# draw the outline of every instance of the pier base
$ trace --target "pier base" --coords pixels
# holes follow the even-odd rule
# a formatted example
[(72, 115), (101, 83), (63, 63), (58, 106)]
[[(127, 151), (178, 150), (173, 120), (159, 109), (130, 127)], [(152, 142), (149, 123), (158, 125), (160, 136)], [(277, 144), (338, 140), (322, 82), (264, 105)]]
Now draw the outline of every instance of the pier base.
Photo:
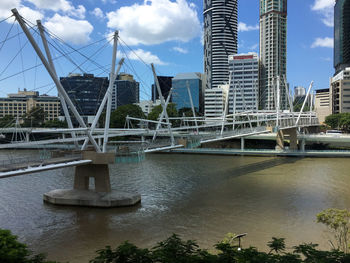
[[(57, 189), (44, 194), (43, 199), (46, 202), (57, 205), (85, 206), (96, 207), (112, 207), (131, 206), (141, 202), (141, 196), (136, 193), (127, 193), (111, 189), (108, 163), (114, 163), (115, 155), (108, 153), (100, 153), (88, 152), (83, 154), (83, 159), (87, 159), (92, 160), (92, 164), (89, 164), (76, 167), (74, 181), (74, 189)], [(95, 189), (89, 189), (90, 178), (94, 178), (95, 185)]]
[(107, 193), (100, 192), (96, 192), (92, 190), (61, 189), (57, 189), (44, 194), (44, 201), (52, 204), (59, 205), (79, 206), (100, 207), (108, 208), (111, 207), (116, 207), (131, 206), (136, 204), (141, 201), (141, 196), (138, 194), (134, 194), (113, 190)]

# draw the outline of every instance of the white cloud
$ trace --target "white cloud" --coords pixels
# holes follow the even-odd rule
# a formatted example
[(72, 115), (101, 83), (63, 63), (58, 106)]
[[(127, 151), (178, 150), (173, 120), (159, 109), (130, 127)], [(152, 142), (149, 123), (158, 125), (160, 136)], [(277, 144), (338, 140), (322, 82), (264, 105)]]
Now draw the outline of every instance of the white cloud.
[(239, 32), (243, 32), (250, 31), (259, 30), (259, 25), (251, 26), (247, 25), (246, 23), (240, 22), (238, 24), (238, 30)]
[(56, 12), (60, 11), (66, 14), (80, 18), (84, 18), (86, 10), (84, 6), (79, 4), (77, 8), (73, 6), (73, 5), (70, 1), (64, 0), (26, 0), (28, 1), (35, 5), (37, 8), (42, 9), (46, 9), (51, 10)]
[(12, 15), (11, 9), (15, 8), (19, 8), (20, 6), (20, 0), (1, 0), (0, 3), (0, 19), (4, 19), (7, 18)]
[(317, 12), (321, 14), (322, 18), (322, 21), (326, 26), (331, 27), (334, 25), (334, 8), (335, 0), (315, 0), (315, 1), (311, 8), (312, 10)]
[(22, 7), (19, 7), (18, 11), (22, 17), (23, 17), (31, 22), (31, 23), (36, 24), (36, 20), (42, 20), (44, 18), (44, 14), (39, 11), (37, 11), (25, 6), (20, 6)]
[(187, 54), (188, 52), (188, 50), (180, 47), (173, 47), (172, 50), (183, 54)]
[(168, 41), (176, 40), (178, 41), (187, 42), (195, 37), (200, 36), (201, 30), (200, 24), (197, 13), (193, 6), (188, 4), (187, 0), (178, 0), (174, 1), (166, 0), (144, 0), (144, 4), (134, 4), (131, 6), (122, 7), (116, 11), (107, 13), (108, 22), (107, 25), (109, 29), (119, 29), (121, 38), (130, 45), (134, 45), (143, 44), (147, 45), (158, 44)]
[(93, 11), (89, 12), (94, 15), (96, 17), (101, 19), (104, 18), (104, 14), (102, 10), (101, 9), (97, 7), (97, 9), (96, 7)]
[(333, 38), (326, 37), (324, 38), (316, 38), (312, 45), (311, 44), (311, 48), (322, 47), (329, 48), (333, 48), (334, 42)]
[(85, 20), (77, 20), (66, 16), (62, 16), (56, 13), (52, 18), (48, 19), (44, 24), (48, 29), (59, 37), (63, 40), (75, 44), (84, 44), (90, 41), (90, 35), (93, 30), (93, 26), (89, 22)]
[(162, 61), (161, 60), (157, 55), (155, 55), (148, 51), (146, 51), (142, 49), (139, 49), (135, 50), (127, 52), (127, 54), (122, 54), (119, 50), (118, 53), (118, 58), (125, 57), (126, 57), (131, 60), (142, 61), (146, 63), (146, 64), (150, 64), (152, 63), (156, 65), (167, 65), (167, 63)]

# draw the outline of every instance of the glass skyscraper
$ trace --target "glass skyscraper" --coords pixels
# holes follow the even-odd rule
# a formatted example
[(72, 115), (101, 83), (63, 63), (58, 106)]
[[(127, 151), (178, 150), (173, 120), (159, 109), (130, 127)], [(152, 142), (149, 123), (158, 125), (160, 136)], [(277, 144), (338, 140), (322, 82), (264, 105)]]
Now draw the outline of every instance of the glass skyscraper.
[(336, 72), (336, 74), (347, 67), (350, 67), (350, 0), (337, 0), (334, 11), (334, 65)]
[(194, 107), (197, 111), (202, 112), (203, 110), (203, 103), (202, 80), (202, 75), (199, 73), (180, 73), (175, 76), (172, 80), (173, 93), (172, 94), (172, 101), (176, 106), (177, 110), (185, 108), (191, 108), (190, 100), (187, 88), (187, 83), (191, 94)]
[(260, 81), (259, 85), (260, 99), (260, 109), (271, 110), (276, 109), (277, 97), (277, 83), (279, 77), (280, 81), (280, 109), (287, 109), (287, 99), (285, 85), (283, 80), (286, 75), (287, 45), (287, 0), (260, 0)]
[(218, 85), (228, 83), (229, 75), (229, 70), (228, 59), (229, 55), (237, 54), (237, 0), (204, 0), (204, 10), (203, 14), (204, 18), (204, 71), (206, 78), (205, 89), (212, 88), (217, 88)]
[(133, 75), (128, 74), (124, 73), (122, 73), (117, 76), (117, 78), (114, 83), (112, 97), (112, 110), (116, 109), (120, 106), (137, 103), (139, 103), (139, 82), (134, 81)]

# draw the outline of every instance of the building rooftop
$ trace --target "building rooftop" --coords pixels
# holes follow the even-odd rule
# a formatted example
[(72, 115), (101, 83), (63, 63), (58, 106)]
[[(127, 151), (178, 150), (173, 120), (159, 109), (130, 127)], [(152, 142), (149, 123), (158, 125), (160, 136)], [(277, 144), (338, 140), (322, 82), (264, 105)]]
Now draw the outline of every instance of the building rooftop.
[(173, 79), (174, 80), (191, 79), (200, 79), (201, 77), (201, 73), (196, 72), (193, 72), (189, 73), (180, 73), (176, 75)]

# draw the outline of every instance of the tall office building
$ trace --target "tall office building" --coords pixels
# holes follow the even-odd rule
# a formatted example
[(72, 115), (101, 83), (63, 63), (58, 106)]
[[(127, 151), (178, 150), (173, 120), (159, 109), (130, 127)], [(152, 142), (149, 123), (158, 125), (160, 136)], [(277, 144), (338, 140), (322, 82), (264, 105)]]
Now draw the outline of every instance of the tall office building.
[[(83, 118), (85, 122), (89, 124), (93, 122), (93, 119), (96, 114), (106, 92), (108, 88), (109, 82), (107, 77), (96, 77), (92, 74), (69, 74), (69, 77), (61, 77), (60, 80), (63, 87), (74, 104), (76, 108), (79, 113)], [(63, 117), (63, 112), (61, 109), (61, 114)], [(73, 123), (77, 119), (73, 118)]]
[[(260, 81), (259, 85), (260, 91), (260, 109), (271, 110), (276, 109), (277, 101), (280, 101), (280, 109), (287, 109), (287, 99), (285, 85), (283, 80), (286, 75), (287, 43), (287, 0), (260, 0)], [(280, 80), (280, 85), (276, 85), (279, 78)], [(279, 98), (277, 98), (277, 94), (281, 94)], [(277, 87), (280, 87), (278, 92)]]
[(202, 88), (203, 87), (202, 82), (202, 73), (180, 73), (175, 76), (172, 80), (172, 84), (173, 90), (172, 97), (173, 101), (172, 102), (176, 104), (177, 111), (183, 108), (191, 108), (191, 104), (190, 99), (188, 92), (187, 85), (191, 93), (192, 101), (194, 107), (197, 112), (203, 113), (204, 101), (203, 96), (204, 96)]
[(204, 10), (203, 14), (204, 18), (204, 73), (206, 76), (206, 80), (205, 89), (216, 88), (220, 85), (228, 83), (229, 73), (228, 56), (237, 53), (237, 0), (204, 0)]
[[(174, 77), (168, 76), (157, 76), (160, 88), (163, 96), (165, 100), (166, 100), (172, 87), (172, 78)], [(152, 101), (155, 102), (160, 99), (159, 97), (158, 90), (155, 84), (153, 84), (152, 87)], [(170, 97), (170, 101), (171, 103), (171, 99)]]
[(337, 75), (341, 71), (350, 66), (350, 0), (337, 0), (335, 5), (334, 14), (334, 65)]
[(133, 75), (128, 74), (124, 73), (120, 73), (117, 77), (114, 84), (112, 96), (112, 110), (114, 110), (121, 106), (129, 104), (139, 103), (139, 82), (134, 81)]
[(330, 102), (331, 106), (332, 114), (345, 113), (350, 113), (350, 67), (348, 67), (341, 71), (332, 78), (331, 77), (330, 90)]
[(243, 54), (233, 55), (229, 57), (230, 72), (232, 72), (232, 76), (230, 89), (229, 96), (229, 113), (243, 112), (244, 111), (251, 110), (255, 111), (258, 110), (258, 100), (259, 90), (258, 86), (259, 68), (259, 59), (257, 53), (250, 53), (248, 54)]

